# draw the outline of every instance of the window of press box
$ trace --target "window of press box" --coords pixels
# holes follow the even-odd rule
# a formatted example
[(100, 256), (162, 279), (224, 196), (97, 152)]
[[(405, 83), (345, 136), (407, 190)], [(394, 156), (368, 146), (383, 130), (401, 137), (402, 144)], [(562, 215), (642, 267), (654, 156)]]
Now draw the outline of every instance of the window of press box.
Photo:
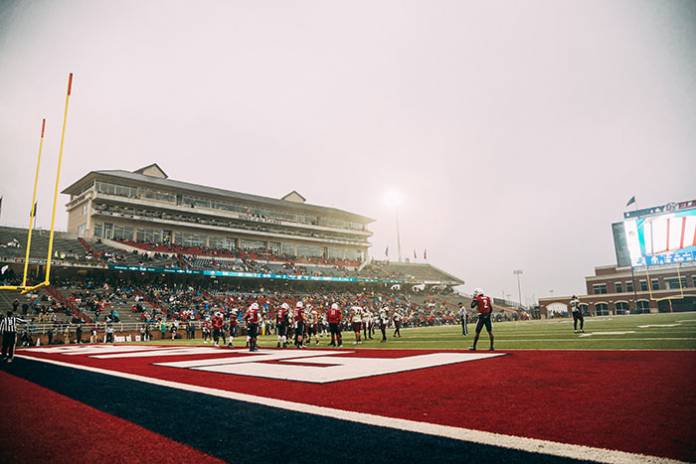
[(607, 292), (607, 285), (605, 284), (595, 284), (592, 286), (593, 290), (593, 294), (606, 294)]

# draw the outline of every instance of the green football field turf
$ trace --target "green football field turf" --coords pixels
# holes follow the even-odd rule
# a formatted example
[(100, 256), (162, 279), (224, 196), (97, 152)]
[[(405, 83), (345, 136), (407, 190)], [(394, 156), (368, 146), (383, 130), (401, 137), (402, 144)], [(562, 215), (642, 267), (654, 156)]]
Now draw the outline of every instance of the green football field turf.
[[(519, 349), (696, 349), (696, 313), (671, 313), (621, 316), (585, 317), (585, 334), (573, 334), (572, 319), (558, 319), (531, 321), (494, 323), (495, 347), (500, 350)], [(469, 323), (469, 335), (462, 336), (461, 326), (444, 326), (402, 329), (402, 338), (393, 338), (393, 329), (387, 330), (388, 338), (387, 343), (380, 343), (379, 331), (373, 339), (365, 341), (358, 347), (364, 348), (417, 349), (465, 349), (472, 345), (474, 325)], [(153, 344), (202, 344), (202, 339), (192, 340), (153, 340)], [(276, 336), (268, 335), (259, 338), (259, 347), (276, 347)], [(353, 332), (344, 332), (344, 348), (355, 348)], [(488, 350), (488, 338), (484, 328), (478, 346), (480, 350)], [(312, 343), (311, 347), (327, 348), (328, 338), (320, 338), (319, 346)], [(244, 346), (245, 337), (235, 338), (235, 346)], [(160, 333), (153, 333), (156, 338)]]

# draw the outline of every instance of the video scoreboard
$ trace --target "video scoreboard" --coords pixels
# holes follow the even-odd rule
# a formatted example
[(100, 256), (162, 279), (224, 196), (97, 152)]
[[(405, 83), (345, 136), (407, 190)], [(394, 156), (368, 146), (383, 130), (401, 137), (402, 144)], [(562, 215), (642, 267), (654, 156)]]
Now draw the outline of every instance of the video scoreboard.
[(678, 203), (672, 203), (662, 206), (624, 213), (624, 221), (612, 225), (618, 266), (654, 266), (696, 262), (696, 200)]

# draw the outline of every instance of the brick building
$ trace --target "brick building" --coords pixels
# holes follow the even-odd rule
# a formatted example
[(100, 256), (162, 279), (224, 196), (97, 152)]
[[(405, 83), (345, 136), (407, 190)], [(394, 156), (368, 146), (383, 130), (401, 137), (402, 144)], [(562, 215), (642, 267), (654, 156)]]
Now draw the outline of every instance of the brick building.
[[(650, 269), (636, 269), (632, 272), (630, 267), (618, 267), (614, 265), (596, 267), (594, 275), (585, 277), (587, 294), (578, 296), (584, 313), (590, 315), (606, 315), (655, 312), (696, 311), (696, 264)], [(539, 302), (542, 317), (548, 317), (549, 312), (566, 312), (572, 295), (542, 297)]]
[[(595, 267), (594, 275), (586, 277), (586, 295), (578, 295), (582, 302), (581, 307), (587, 315), (607, 315), (655, 312), (696, 311), (696, 200), (692, 200), (626, 212), (623, 221), (612, 224), (617, 265)], [(566, 313), (572, 295), (542, 297), (539, 302), (542, 318), (554, 313)]]

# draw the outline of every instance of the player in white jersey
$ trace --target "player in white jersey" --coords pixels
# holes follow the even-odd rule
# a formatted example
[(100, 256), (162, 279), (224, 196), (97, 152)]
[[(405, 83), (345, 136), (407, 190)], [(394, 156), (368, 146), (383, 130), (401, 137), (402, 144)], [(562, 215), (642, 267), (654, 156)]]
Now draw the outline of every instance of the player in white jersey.
[(358, 306), (353, 306), (351, 309), (351, 317), (352, 327), (355, 334), (355, 339), (354, 344), (361, 344), (362, 342), (361, 335), (361, 331), (363, 315), (363, 309)]
[(400, 332), (402, 317), (400, 308), (396, 308), (393, 317), (394, 326), (395, 330), (393, 336), (401, 338), (401, 334)]
[(365, 308), (363, 312), (362, 325), (363, 333), (363, 337), (365, 340), (372, 339), (372, 314), (369, 309)]
[(318, 331), (319, 316), (318, 311), (311, 306), (312, 305), (307, 305), (308, 310), (306, 315), (307, 319), (307, 339), (306, 343), (310, 345), (313, 336), (315, 340), (315, 344), (319, 344)]

